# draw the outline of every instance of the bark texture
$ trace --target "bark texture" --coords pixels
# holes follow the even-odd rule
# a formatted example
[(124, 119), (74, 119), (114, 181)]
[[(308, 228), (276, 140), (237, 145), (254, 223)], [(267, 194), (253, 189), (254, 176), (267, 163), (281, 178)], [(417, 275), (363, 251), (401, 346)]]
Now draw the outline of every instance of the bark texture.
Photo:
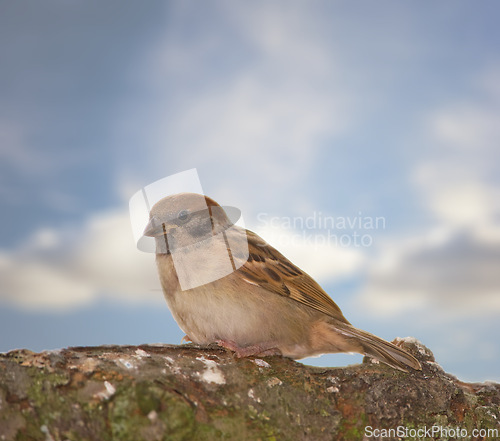
[[(467, 384), (444, 372), (429, 350), (416, 341), (405, 340), (397, 342), (423, 362), (422, 372), (404, 373), (366, 359), (363, 364), (340, 368), (314, 368), (280, 357), (236, 359), (228, 352), (217, 347), (157, 345), (82, 347), (37, 353), (21, 349), (0, 355), (0, 440), (132, 440), (347, 440), (380, 439), (373, 431), (395, 429), (399, 426), (410, 429), (407, 439), (420, 439), (410, 431), (435, 426), (465, 430), (470, 440), (474, 429), (483, 429), (482, 434), (500, 432), (500, 385), (491, 383)], [(386, 431), (387, 439), (399, 439)]]

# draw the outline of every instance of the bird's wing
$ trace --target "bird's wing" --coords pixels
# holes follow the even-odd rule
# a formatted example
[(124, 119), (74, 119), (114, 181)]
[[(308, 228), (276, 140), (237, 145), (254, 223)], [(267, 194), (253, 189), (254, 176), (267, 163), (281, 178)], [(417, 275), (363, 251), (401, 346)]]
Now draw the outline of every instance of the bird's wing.
[(287, 297), (331, 316), (345, 323), (349, 323), (343, 315), (340, 309), (336, 304), (311, 276), (302, 271), (274, 248), (254, 233), (247, 230), (248, 249), (249, 253), (247, 262), (237, 270), (248, 283), (258, 285), (274, 293)]

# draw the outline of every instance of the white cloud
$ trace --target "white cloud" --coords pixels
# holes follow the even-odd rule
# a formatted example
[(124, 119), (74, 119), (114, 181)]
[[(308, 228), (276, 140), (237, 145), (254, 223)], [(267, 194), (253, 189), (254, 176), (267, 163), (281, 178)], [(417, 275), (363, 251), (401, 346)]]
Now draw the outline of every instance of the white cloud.
[(481, 228), (490, 223), (500, 214), (500, 189), (482, 179), (481, 172), (471, 164), (469, 169), (465, 164), (454, 166), (439, 161), (434, 163), (428, 163), (421, 166), (416, 170), (415, 179), (418, 183), (421, 196), (425, 203), (425, 207), (438, 223), (447, 225), (451, 228), (463, 226), (473, 226)]
[(139, 252), (135, 246), (131, 230), (130, 221), (128, 212), (104, 213), (93, 217), (87, 224), (87, 237), (77, 245), (74, 257), (70, 265), (82, 278), (94, 280), (101, 290), (120, 296), (124, 300), (128, 299), (142, 301), (138, 298), (142, 296), (146, 300), (151, 290), (160, 289), (153, 254)]
[[(227, 183), (220, 185), (221, 176), (246, 192), (247, 197), (264, 199), (270, 196), (269, 185), (277, 191), (300, 187), (313, 168), (319, 151), (327, 140), (333, 139), (350, 124), (352, 109), (352, 97), (345, 85), (335, 80), (339, 62), (329, 42), (315, 32), (317, 21), (300, 2), (285, 11), (264, 2), (248, 7), (226, 2), (217, 6), (217, 27), (203, 23), (190, 39), (177, 26), (191, 17), (198, 5), (178, 5), (171, 10), (172, 25), (141, 66), (140, 80), (142, 87), (154, 89), (156, 104), (148, 104), (155, 112), (143, 123), (136, 123), (137, 109), (132, 107), (129, 127), (137, 127), (142, 135), (141, 145), (151, 150), (154, 161), (148, 173), (157, 168), (156, 176), (161, 176), (167, 164), (175, 164), (178, 170), (196, 167), (202, 172), (207, 169), (205, 185), (215, 182), (211, 193), (230, 193)], [(135, 167), (122, 174), (123, 188), (139, 171)]]
[(414, 181), (424, 200), (430, 213), (434, 214), (438, 222), (454, 227), (468, 225), (478, 229), (486, 225), (493, 224), (500, 214), (500, 188), (498, 176), (498, 164), (500, 164), (500, 151), (497, 146), (500, 135), (500, 96), (496, 93), (491, 84), (486, 82), (474, 99), (446, 106), (433, 113), (428, 120), (428, 138), (426, 142), (433, 147), (433, 152), (415, 167)]
[(300, 231), (269, 225), (259, 227), (254, 231), (300, 268), (305, 271), (321, 284), (350, 277), (362, 270), (366, 261), (366, 257), (363, 248), (345, 247), (340, 246), (332, 241), (333, 237), (328, 238), (328, 234), (323, 231), (307, 230)]
[(492, 85), (486, 82), (487, 87), (483, 92), (489, 98), (485, 101), (478, 98), (454, 105), (445, 106), (430, 115), (426, 143), (432, 149), (415, 167), (412, 179), (420, 198), (424, 218), (428, 215), (433, 226), (418, 233), (414, 239), (387, 242), (373, 264), (360, 299), (382, 315), (393, 316), (406, 312), (431, 314), (435, 312), (444, 317), (462, 316), (479, 317), (500, 312), (500, 191), (498, 176), (498, 166), (500, 159), (498, 152), (500, 96), (488, 88)]
[(0, 298), (2, 302), (28, 310), (36, 311), (41, 310), (63, 310), (88, 303), (94, 299), (97, 294), (93, 286), (82, 280), (76, 280), (71, 274), (67, 274), (64, 270), (53, 265), (48, 265), (41, 261), (33, 261), (29, 262), (4, 255), (0, 257), (0, 276), (2, 280)]
[(428, 143), (433, 146), (433, 153), (416, 166), (413, 177), (416, 186), (429, 212), (435, 216), (436, 221), (454, 227), (469, 225), (477, 229), (492, 223), (500, 214), (500, 189), (498, 175), (498, 165), (500, 161), (500, 151), (497, 146), (500, 135), (500, 98), (498, 101), (482, 106), (474, 101), (467, 105), (461, 104), (440, 110), (432, 115), (430, 122)]
[[(0, 302), (28, 310), (65, 311), (84, 306), (105, 298), (110, 298), (118, 302), (164, 302), (159, 283), (153, 254), (140, 252), (136, 249), (132, 235), (128, 213), (115, 211), (94, 215), (78, 229), (73, 228), (59, 231), (47, 229), (37, 231), (15, 249), (0, 255)], [(365, 261), (364, 254), (360, 249), (344, 248), (327, 243), (321, 233), (304, 237), (300, 232), (280, 228), (264, 227), (257, 231), (289, 259), (322, 283), (351, 276), (362, 267)]]
[(454, 150), (461, 149), (467, 150), (475, 154), (482, 154), (486, 150), (490, 150), (496, 143), (500, 136), (500, 128), (498, 122), (500, 113), (496, 103), (493, 108), (482, 105), (472, 105), (467, 103), (463, 104), (455, 104), (452, 108), (443, 110), (433, 115), (432, 122), (434, 132), (437, 140), (442, 142), (448, 147)]
[[(286, 181), (291, 183), (307, 173), (314, 162), (318, 138), (338, 131), (343, 118), (336, 106), (314, 93), (299, 92), (295, 84), (289, 82), (273, 87), (257, 75), (235, 79), (222, 90), (209, 92), (178, 117), (173, 126), (168, 128), (169, 132), (159, 135), (162, 139), (168, 138), (173, 145), (184, 145), (196, 158), (198, 164), (215, 163), (227, 172), (240, 169), (247, 163), (257, 168), (259, 176), (266, 176), (267, 185)], [(254, 180), (254, 184), (260, 187), (259, 180)], [(193, 133), (193, 123), (196, 129)]]
[(154, 255), (140, 252), (135, 247), (130, 227), (128, 212), (109, 212), (91, 217), (81, 228), (57, 231), (44, 229), (34, 233), (28, 240), (16, 249), (9, 252), (3, 251), (0, 257), (1, 302), (26, 309), (39, 310), (62, 311), (87, 305), (101, 298), (109, 297), (122, 302), (150, 302), (163, 301), (154, 261)]
[(411, 312), (415, 314), (424, 313), (429, 316), (433, 314), (440, 315), (443, 319), (448, 316), (461, 316), (478, 317), (500, 313), (500, 244), (498, 233), (492, 237), (478, 237), (472, 230), (458, 230), (452, 234), (441, 230), (404, 242), (386, 248), (380, 261), (373, 264), (368, 278), (368, 282), (360, 300), (369, 308), (382, 315), (391, 316)]

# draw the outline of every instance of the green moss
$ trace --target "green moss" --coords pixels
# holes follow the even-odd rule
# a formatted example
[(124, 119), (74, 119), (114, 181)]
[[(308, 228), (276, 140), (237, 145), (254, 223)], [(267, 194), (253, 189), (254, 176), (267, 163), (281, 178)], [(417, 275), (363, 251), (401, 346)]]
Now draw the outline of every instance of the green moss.
[(329, 417), (331, 416), (330, 412), (329, 412), (325, 409), (320, 409), (320, 415), (324, 417)]
[(159, 411), (161, 406), (162, 400), (163, 391), (158, 387), (148, 382), (143, 381), (136, 384), (135, 387), (135, 397), (139, 408), (142, 414), (147, 416), (151, 411)]
[(43, 369), (33, 368), (29, 368), (29, 374), (32, 379), (31, 385), (28, 391), (30, 401), (38, 407), (42, 404), (47, 404), (47, 398), (53, 396), (56, 388), (62, 386), (67, 385), (69, 381), (69, 375), (66, 373), (50, 373)]
[(163, 396), (163, 410), (159, 416), (166, 426), (166, 433), (171, 437), (175, 435), (175, 437), (170, 439), (176, 440), (193, 439), (192, 435), (195, 428), (195, 410), (185, 399), (178, 395), (173, 393), (165, 393)]
[[(500, 436), (500, 430), (497, 419), (495, 415), (495, 409), (490, 406), (481, 406), (476, 408), (474, 413), (477, 418), (476, 428), (493, 429), (497, 429)], [(498, 407), (496, 410), (498, 414)]]
[(340, 422), (339, 432), (343, 434), (341, 438), (347, 441), (352, 440), (360, 440), (364, 438), (365, 432), (365, 428), (368, 424), (368, 419), (365, 413), (361, 413), (347, 420), (344, 420)]
[[(41, 430), (42, 425), (48, 428), (58, 425), (58, 422), (68, 417), (71, 411), (67, 403), (68, 397), (61, 396), (58, 392), (59, 388), (65, 386), (69, 383), (69, 376), (67, 373), (49, 372), (47, 370), (34, 367), (28, 367), (27, 369), (32, 381), (28, 390), (28, 399), (30, 407), (24, 409), (23, 414), (26, 421), (26, 427), (18, 434), (17, 439), (21, 440), (28, 439), (41, 439), (47, 437)], [(36, 408), (36, 413), (32, 410)]]
[(339, 421), (338, 428), (338, 433), (342, 434), (342, 439), (347, 441), (352, 440), (362, 440), (365, 434), (365, 427), (370, 424), (368, 418), (364, 410), (364, 395), (360, 393), (353, 393), (349, 398), (348, 407), (342, 408), (343, 414)]
[(154, 432), (156, 436), (174, 441), (192, 439), (195, 423), (195, 415), (193, 407), (189, 404), (179, 395), (148, 382), (141, 382), (131, 387), (120, 387), (109, 406), (109, 422), (113, 439), (137, 441), (145, 438), (145, 433)]

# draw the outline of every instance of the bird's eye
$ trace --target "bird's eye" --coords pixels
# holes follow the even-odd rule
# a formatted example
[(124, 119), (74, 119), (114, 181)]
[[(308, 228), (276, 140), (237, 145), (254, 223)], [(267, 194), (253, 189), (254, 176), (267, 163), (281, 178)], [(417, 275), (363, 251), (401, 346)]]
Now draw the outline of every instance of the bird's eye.
[(185, 223), (189, 218), (189, 212), (186, 210), (182, 210), (178, 213), (177, 217), (178, 221), (182, 223)]

